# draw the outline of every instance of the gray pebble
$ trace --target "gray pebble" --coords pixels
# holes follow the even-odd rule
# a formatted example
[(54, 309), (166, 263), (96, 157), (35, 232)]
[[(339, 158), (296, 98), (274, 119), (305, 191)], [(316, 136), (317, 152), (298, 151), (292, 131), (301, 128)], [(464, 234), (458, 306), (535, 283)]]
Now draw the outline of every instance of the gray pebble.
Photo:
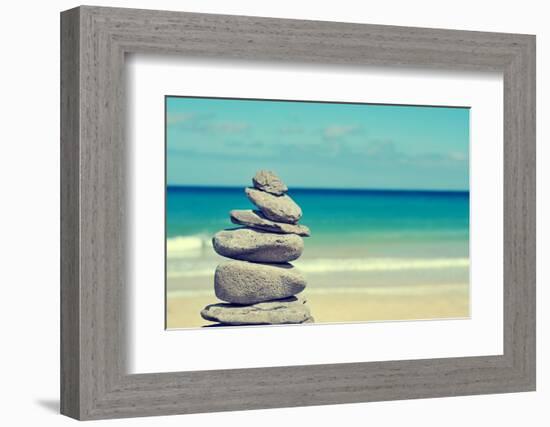
[(307, 226), (299, 224), (291, 224), (273, 221), (265, 217), (260, 211), (250, 210), (231, 210), (230, 215), (231, 221), (236, 224), (244, 225), (253, 228), (283, 234), (296, 234), (302, 236), (310, 236), (310, 231)]
[(293, 234), (277, 234), (246, 228), (240, 228), (238, 229), (221, 231), (215, 234), (213, 241), (214, 250), (220, 255), (231, 258), (236, 259), (255, 262), (276, 263), (285, 263), (299, 258), (302, 253), (304, 246), (303, 240), (300, 236)]
[(277, 299), (286, 298), (297, 294), (305, 289), (306, 281), (302, 274), (291, 264), (261, 264), (242, 261), (228, 261), (218, 265), (215, 272), (214, 285), (216, 297), (224, 301), (239, 304), (250, 304)]
[(268, 219), (275, 221), (294, 224), (298, 222), (302, 215), (301, 208), (287, 195), (277, 196), (252, 188), (246, 188), (245, 190), (246, 194), (250, 201), (256, 205)]
[(206, 306), (201, 312), (201, 316), (206, 320), (216, 322), (227, 325), (251, 325), (274, 324), (290, 324), (313, 323), (313, 318), (308, 307), (305, 304), (305, 300), (294, 297), (290, 298), (259, 303), (252, 305), (241, 305), (221, 303)]
[(265, 170), (259, 170), (255, 175), (252, 180), (254, 187), (265, 192), (280, 196), (287, 192), (288, 190), (287, 186), (282, 181), (274, 172)]

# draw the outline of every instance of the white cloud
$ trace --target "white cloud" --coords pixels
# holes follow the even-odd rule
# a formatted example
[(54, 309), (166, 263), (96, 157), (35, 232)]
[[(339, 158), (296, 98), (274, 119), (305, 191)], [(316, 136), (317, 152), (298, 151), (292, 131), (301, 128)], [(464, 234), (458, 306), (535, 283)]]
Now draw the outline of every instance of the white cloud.
[(331, 125), (324, 128), (323, 133), (324, 138), (329, 139), (334, 139), (342, 137), (350, 134), (355, 133), (359, 130), (359, 125)]
[(239, 133), (248, 130), (250, 124), (243, 122), (221, 121), (214, 121), (206, 125), (206, 130), (211, 130), (216, 132), (229, 133)]
[(168, 113), (166, 119), (167, 124), (170, 125), (175, 125), (185, 123), (195, 118), (196, 115), (194, 113), (180, 112), (178, 113)]
[(461, 152), (450, 152), (448, 156), (450, 160), (459, 161), (463, 161), (467, 160), (467, 157), (465, 153)]

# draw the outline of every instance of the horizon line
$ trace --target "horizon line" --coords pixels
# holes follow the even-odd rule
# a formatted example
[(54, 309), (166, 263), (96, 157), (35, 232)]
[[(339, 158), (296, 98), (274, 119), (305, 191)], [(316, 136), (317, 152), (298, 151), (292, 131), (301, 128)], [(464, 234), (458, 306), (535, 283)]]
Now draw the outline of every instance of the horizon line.
[[(414, 192), (418, 193), (420, 192), (443, 193), (469, 193), (469, 189), (418, 189), (396, 188), (348, 188), (344, 187), (338, 188), (316, 187), (292, 187), (291, 191), (301, 190), (314, 191), (344, 191), (367, 192)], [(220, 185), (193, 185), (171, 184), (166, 184), (167, 189), (171, 188), (178, 189), (176, 188), (189, 189), (216, 189), (237, 190), (247, 188), (253, 188), (253, 185), (243, 186), (232, 185), (228, 186)]]

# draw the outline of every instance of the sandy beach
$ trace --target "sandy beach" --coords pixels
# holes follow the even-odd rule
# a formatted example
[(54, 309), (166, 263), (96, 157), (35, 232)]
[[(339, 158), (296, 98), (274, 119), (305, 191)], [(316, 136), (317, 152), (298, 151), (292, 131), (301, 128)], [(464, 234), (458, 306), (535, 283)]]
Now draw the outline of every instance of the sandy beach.
[[(303, 295), (307, 300), (316, 323), (338, 323), (374, 321), (456, 318), (467, 318), (469, 314), (469, 286), (465, 283), (458, 284), (432, 284), (398, 287), (378, 286), (363, 288), (359, 291), (355, 288), (306, 290)], [(211, 324), (200, 317), (200, 311), (205, 305), (219, 302), (213, 292), (206, 291), (190, 293), (177, 292), (167, 295), (167, 309), (168, 329), (195, 328)]]

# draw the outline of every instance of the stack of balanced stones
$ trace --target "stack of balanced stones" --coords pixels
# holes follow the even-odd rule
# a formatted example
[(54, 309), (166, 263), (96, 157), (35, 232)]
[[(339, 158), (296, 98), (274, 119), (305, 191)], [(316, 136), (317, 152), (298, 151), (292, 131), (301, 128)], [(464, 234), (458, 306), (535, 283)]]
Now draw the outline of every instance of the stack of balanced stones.
[(310, 236), (310, 231), (306, 226), (298, 224), (302, 214), (301, 208), (287, 195), (288, 188), (275, 173), (261, 170), (253, 178), (253, 188), (245, 188), (245, 194), (259, 210), (234, 210), (230, 212), (231, 221), (243, 227), (220, 231), (213, 237), (213, 247), (217, 253), (232, 260), (218, 264), (215, 273), (215, 293), (218, 298), (226, 302), (206, 306), (200, 313), (205, 320), (216, 322), (220, 325), (247, 325), (312, 323), (313, 319), (304, 298), (295, 296), (306, 288), (306, 279), (290, 262), (299, 258), (303, 252), (304, 244), (302, 236)]

